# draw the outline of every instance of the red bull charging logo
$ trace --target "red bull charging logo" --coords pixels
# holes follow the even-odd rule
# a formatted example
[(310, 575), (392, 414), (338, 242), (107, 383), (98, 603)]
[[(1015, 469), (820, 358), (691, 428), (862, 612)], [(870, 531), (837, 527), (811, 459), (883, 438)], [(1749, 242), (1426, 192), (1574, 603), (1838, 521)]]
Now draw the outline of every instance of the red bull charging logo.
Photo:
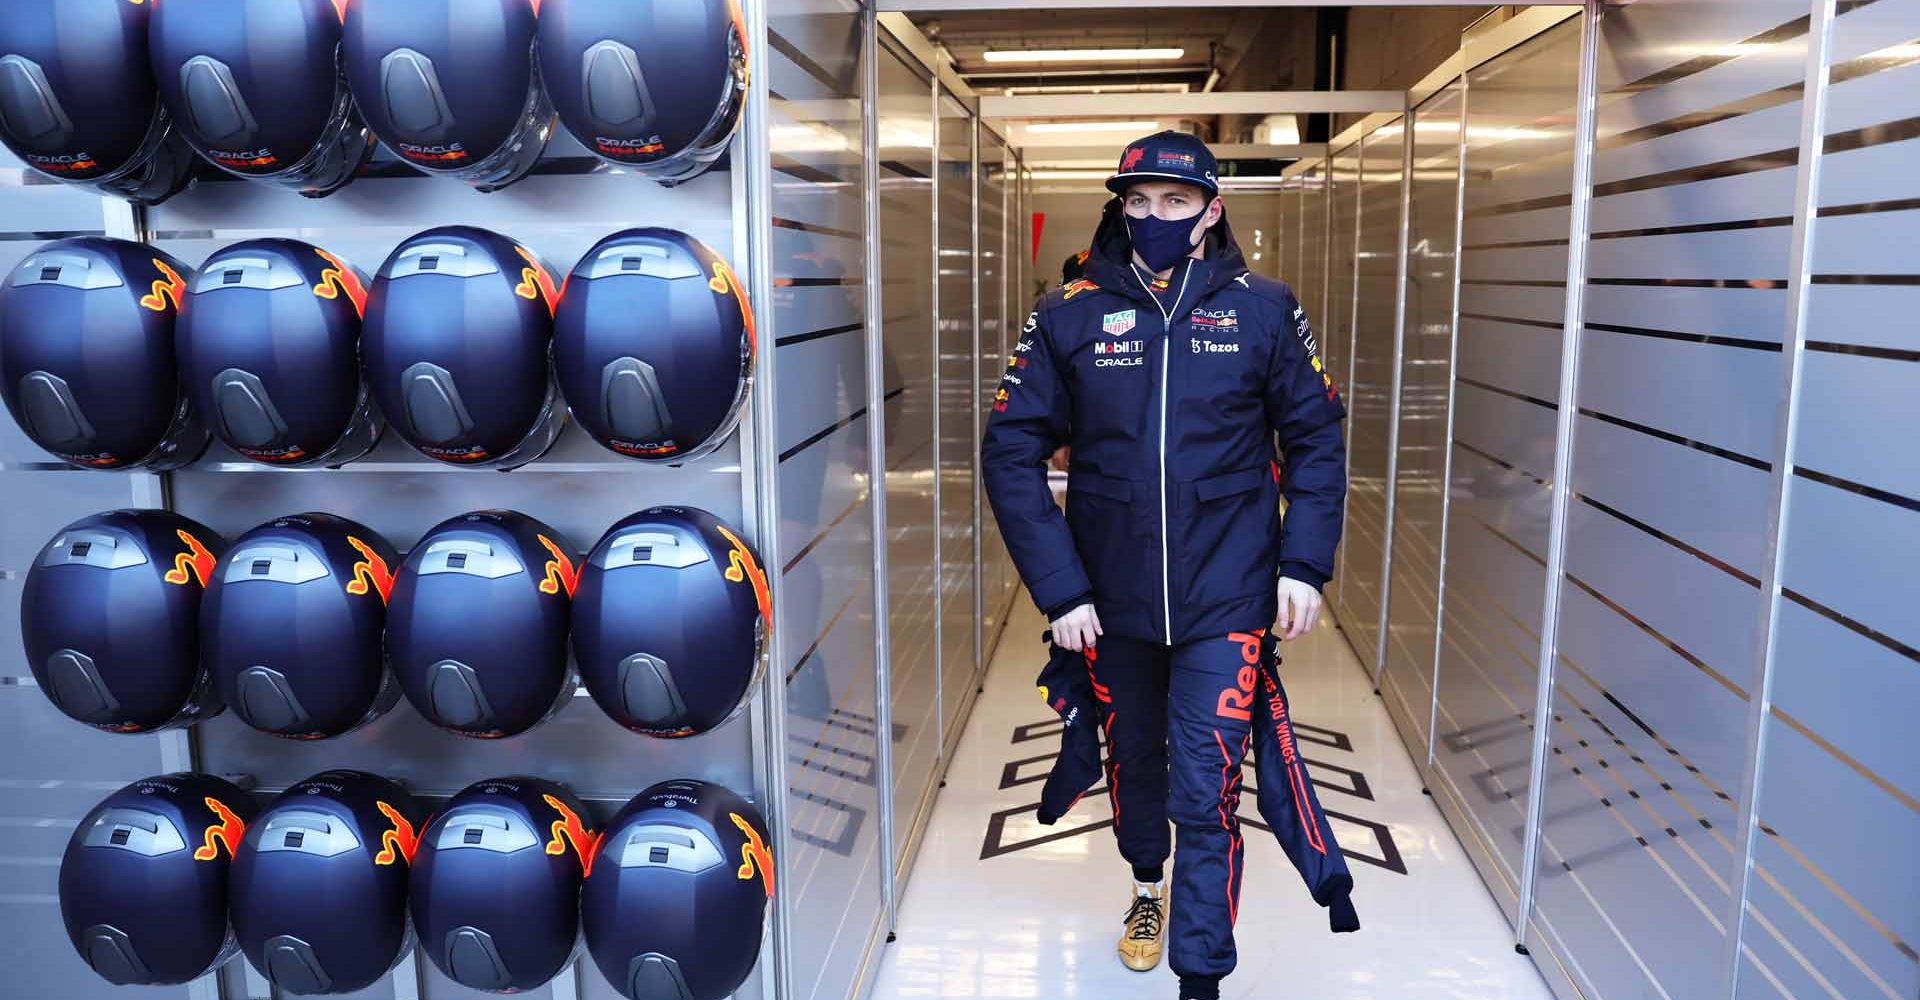
[(235, 848), (245, 831), (245, 824), (231, 809), (218, 799), (206, 796), (203, 801), (208, 808), (213, 811), (220, 821), (207, 827), (204, 832), (202, 844), (192, 853), (195, 861), (212, 861), (218, 858), (220, 845), (224, 843), (229, 859), (233, 857)]

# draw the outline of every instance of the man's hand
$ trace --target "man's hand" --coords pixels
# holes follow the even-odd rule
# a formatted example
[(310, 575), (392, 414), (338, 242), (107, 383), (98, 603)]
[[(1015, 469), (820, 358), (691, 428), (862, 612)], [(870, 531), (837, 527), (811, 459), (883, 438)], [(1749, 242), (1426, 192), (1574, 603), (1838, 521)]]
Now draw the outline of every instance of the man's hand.
[(1093, 604), (1088, 603), (1080, 605), (1051, 622), (1054, 643), (1070, 651), (1081, 652), (1096, 645), (1097, 637), (1103, 633)]
[(1279, 613), (1277, 623), (1283, 641), (1295, 639), (1315, 627), (1321, 610), (1322, 596), (1317, 588), (1289, 577), (1279, 579), (1278, 592)]

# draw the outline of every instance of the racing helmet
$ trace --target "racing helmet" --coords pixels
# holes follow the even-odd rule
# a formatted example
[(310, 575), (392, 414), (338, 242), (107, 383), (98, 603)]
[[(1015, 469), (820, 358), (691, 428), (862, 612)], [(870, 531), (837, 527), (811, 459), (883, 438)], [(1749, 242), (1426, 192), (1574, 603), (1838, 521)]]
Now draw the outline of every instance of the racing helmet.
[(375, 399), (396, 431), (415, 449), (430, 458), (454, 465), (511, 468), (539, 458), (559, 435), (566, 413), (551, 371), (552, 306), (558, 296), (548, 269), (535, 253), (496, 232), (453, 225), (423, 232), (402, 243), (384, 262), (369, 296), (362, 341), (364, 365)]
[(330, 514), (310, 513), (280, 518), (242, 534), (218, 565), (201, 607), (202, 656), (228, 705), (252, 728), (290, 739), (316, 739), (341, 735), (388, 711), (400, 698), (383, 665), (382, 629), (397, 553), (384, 539), (363, 525)]
[(336, 769), (313, 775), (279, 795), (248, 827), (233, 858), (229, 904), (234, 930), (246, 959), (281, 991), (301, 995), (354, 992), (374, 984), (407, 955), (414, 944), (406, 908), (409, 869), (427, 812), (399, 783), (362, 771)]
[(0, 140), (32, 170), (60, 181), (82, 185), (141, 204), (157, 204), (184, 188), (191, 178), (195, 158), (156, 93), (148, 61), (150, 4), (113, 0), (11, 0), (0, 20)]
[(425, 828), (412, 868), (409, 905), (414, 928), (430, 961), (447, 977), (470, 989), (494, 992), (518, 992), (537, 989), (553, 979), (573, 958), (578, 940), (580, 885), (593, 863), (598, 841), (586, 806), (563, 785), (535, 777), (515, 776), (479, 781), (456, 794)]
[(430, 722), (461, 735), (487, 737), (514, 736), (545, 720), (571, 698), (576, 686), (568, 655), (570, 603), (578, 578), (576, 551), (559, 532), (535, 519), (513, 511), (491, 510), (459, 515), (434, 527), (414, 546), (398, 570), (388, 611), (386, 642), (390, 666), (408, 700)]
[(711, 730), (736, 715), (760, 675), (765, 634), (771, 620), (770, 592), (758, 557), (737, 532), (706, 511), (684, 507), (654, 507), (619, 521), (600, 539), (583, 567), (573, 609), (573, 642), (583, 682), (598, 705), (618, 723), (635, 732), (660, 737), (690, 736)]
[(78, 721), (107, 732), (137, 733), (188, 725), (219, 712), (223, 704), (199, 658), (198, 616), (203, 592), (227, 543), (218, 534), (198, 522), (165, 510), (120, 510), (89, 516), (64, 527), (42, 550), (27, 573), (19, 618), (26, 654), (37, 685), (59, 711)]
[(756, 346), (753, 316), (737, 277), (725, 261), (699, 240), (673, 229), (649, 228), (624, 231), (602, 240), (573, 269), (555, 314), (554, 366), (574, 419), (606, 449), (637, 459), (679, 463), (698, 458), (723, 444), (736, 425), (748, 393)]
[(340, 55), (344, 0), (280, 0), (271, 4), (238, 0), (167, 0), (154, 6), (150, 31), (152, 69), (161, 97), (188, 143), (207, 160), (238, 177), (268, 181), (319, 198), (345, 185), (373, 151), (373, 141), (347, 86)]
[(608, 3), (603, 0), (547, 0), (541, 11), (539, 34), (540, 65), (546, 86), (564, 126), (586, 147), (601, 158), (664, 182), (680, 182), (700, 174), (723, 154), (738, 125), (748, 85), (746, 29), (738, 0), (683, 0), (673, 3)]
[(457, 178), (486, 193), (519, 181), (537, 162), (553, 129), (554, 114), (533, 55), (539, 0), (354, 0), (346, 9), (344, 50), (351, 89), (374, 132), (405, 161), (426, 173)]
[(775, 863), (766, 822), (756, 807), (725, 787), (698, 780), (673, 780), (656, 784), (630, 801), (607, 827), (581, 897), (582, 924), (589, 953), (605, 978), (629, 1000), (720, 1000), (733, 994), (753, 970), (761, 947), (766, 910), (775, 890)]
[(47, 243), (20, 262), (0, 291), (0, 392), (15, 421), (33, 442), (70, 464), (97, 469), (143, 468), (161, 472), (189, 463), (203, 451), (209, 438), (187, 396), (181, 393), (173, 354), (176, 318), (193, 270), (169, 255), (145, 245), (117, 239), (82, 237)]
[(365, 277), (352, 265), (318, 247), (291, 239), (259, 239), (232, 245), (210, 256), (193, 282), (175, 330), (180, 374), (196, 409), (224, 443), (247, 459), (277, 467), (345, 464), (372, 450), (384, 426), (362, 381), (358, 350), (366, 290)]
[(118, 985), (169, 985), (189, 982), (230, 959), (238, 951), (226, 916), (230, 866), (243, 832), (257, 812), (251, 797), (231, 783), (210, 775), (182, 772), (139, 780), (109, 795), (83, 818), (68, 842), (59, 871), (58, 890), (60, 910), (67, 934), (83, 961), (108, 982)]

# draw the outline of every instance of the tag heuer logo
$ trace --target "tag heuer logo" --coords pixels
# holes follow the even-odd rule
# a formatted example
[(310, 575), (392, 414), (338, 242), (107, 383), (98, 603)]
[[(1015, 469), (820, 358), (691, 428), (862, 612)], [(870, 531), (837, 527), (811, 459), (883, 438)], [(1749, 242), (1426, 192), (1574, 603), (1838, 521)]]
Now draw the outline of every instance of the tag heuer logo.
[(1131, 309), (1104, 315), (1102, 328), (1107, 335), (1120, 336), (1134, 329), (1136, 325), (1136, 310)]

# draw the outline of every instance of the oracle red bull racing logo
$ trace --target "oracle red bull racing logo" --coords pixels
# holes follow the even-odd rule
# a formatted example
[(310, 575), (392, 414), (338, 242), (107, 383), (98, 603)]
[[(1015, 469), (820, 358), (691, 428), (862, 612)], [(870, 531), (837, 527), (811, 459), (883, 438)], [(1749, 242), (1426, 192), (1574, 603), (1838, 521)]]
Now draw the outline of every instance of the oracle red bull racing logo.
[(176, 554), (173, 568), (163, 575), (165, 583), (183, 586), (195, 581), (203, 588), (207, 585), (217, 561), (213, 553), (201, 542), (185, 529), (175, 531), (180, 540), (188, 546), (187, 551)]
[(234, 856), (234, 851), (245, 831), (245, 825), (238, 815), (218, 799), (209, 796), (204, 798), (204, 803), (220, 821), (205, 828), (201, 845), (194, 850), (193, 857), (196, 861), (214, 861), (219, 857), (220, 845), (224, 844), (229, 860)]
[(561, 817), (550, 823), (550, 837), (544, 848), (548, 855), (561, 856), (571, 847), (580, 860), (583, 878), (590, 874), (600, 841), (600, 836), (588, 829), (578, 814), (551, 794), (543, 794), (543, 799)]

